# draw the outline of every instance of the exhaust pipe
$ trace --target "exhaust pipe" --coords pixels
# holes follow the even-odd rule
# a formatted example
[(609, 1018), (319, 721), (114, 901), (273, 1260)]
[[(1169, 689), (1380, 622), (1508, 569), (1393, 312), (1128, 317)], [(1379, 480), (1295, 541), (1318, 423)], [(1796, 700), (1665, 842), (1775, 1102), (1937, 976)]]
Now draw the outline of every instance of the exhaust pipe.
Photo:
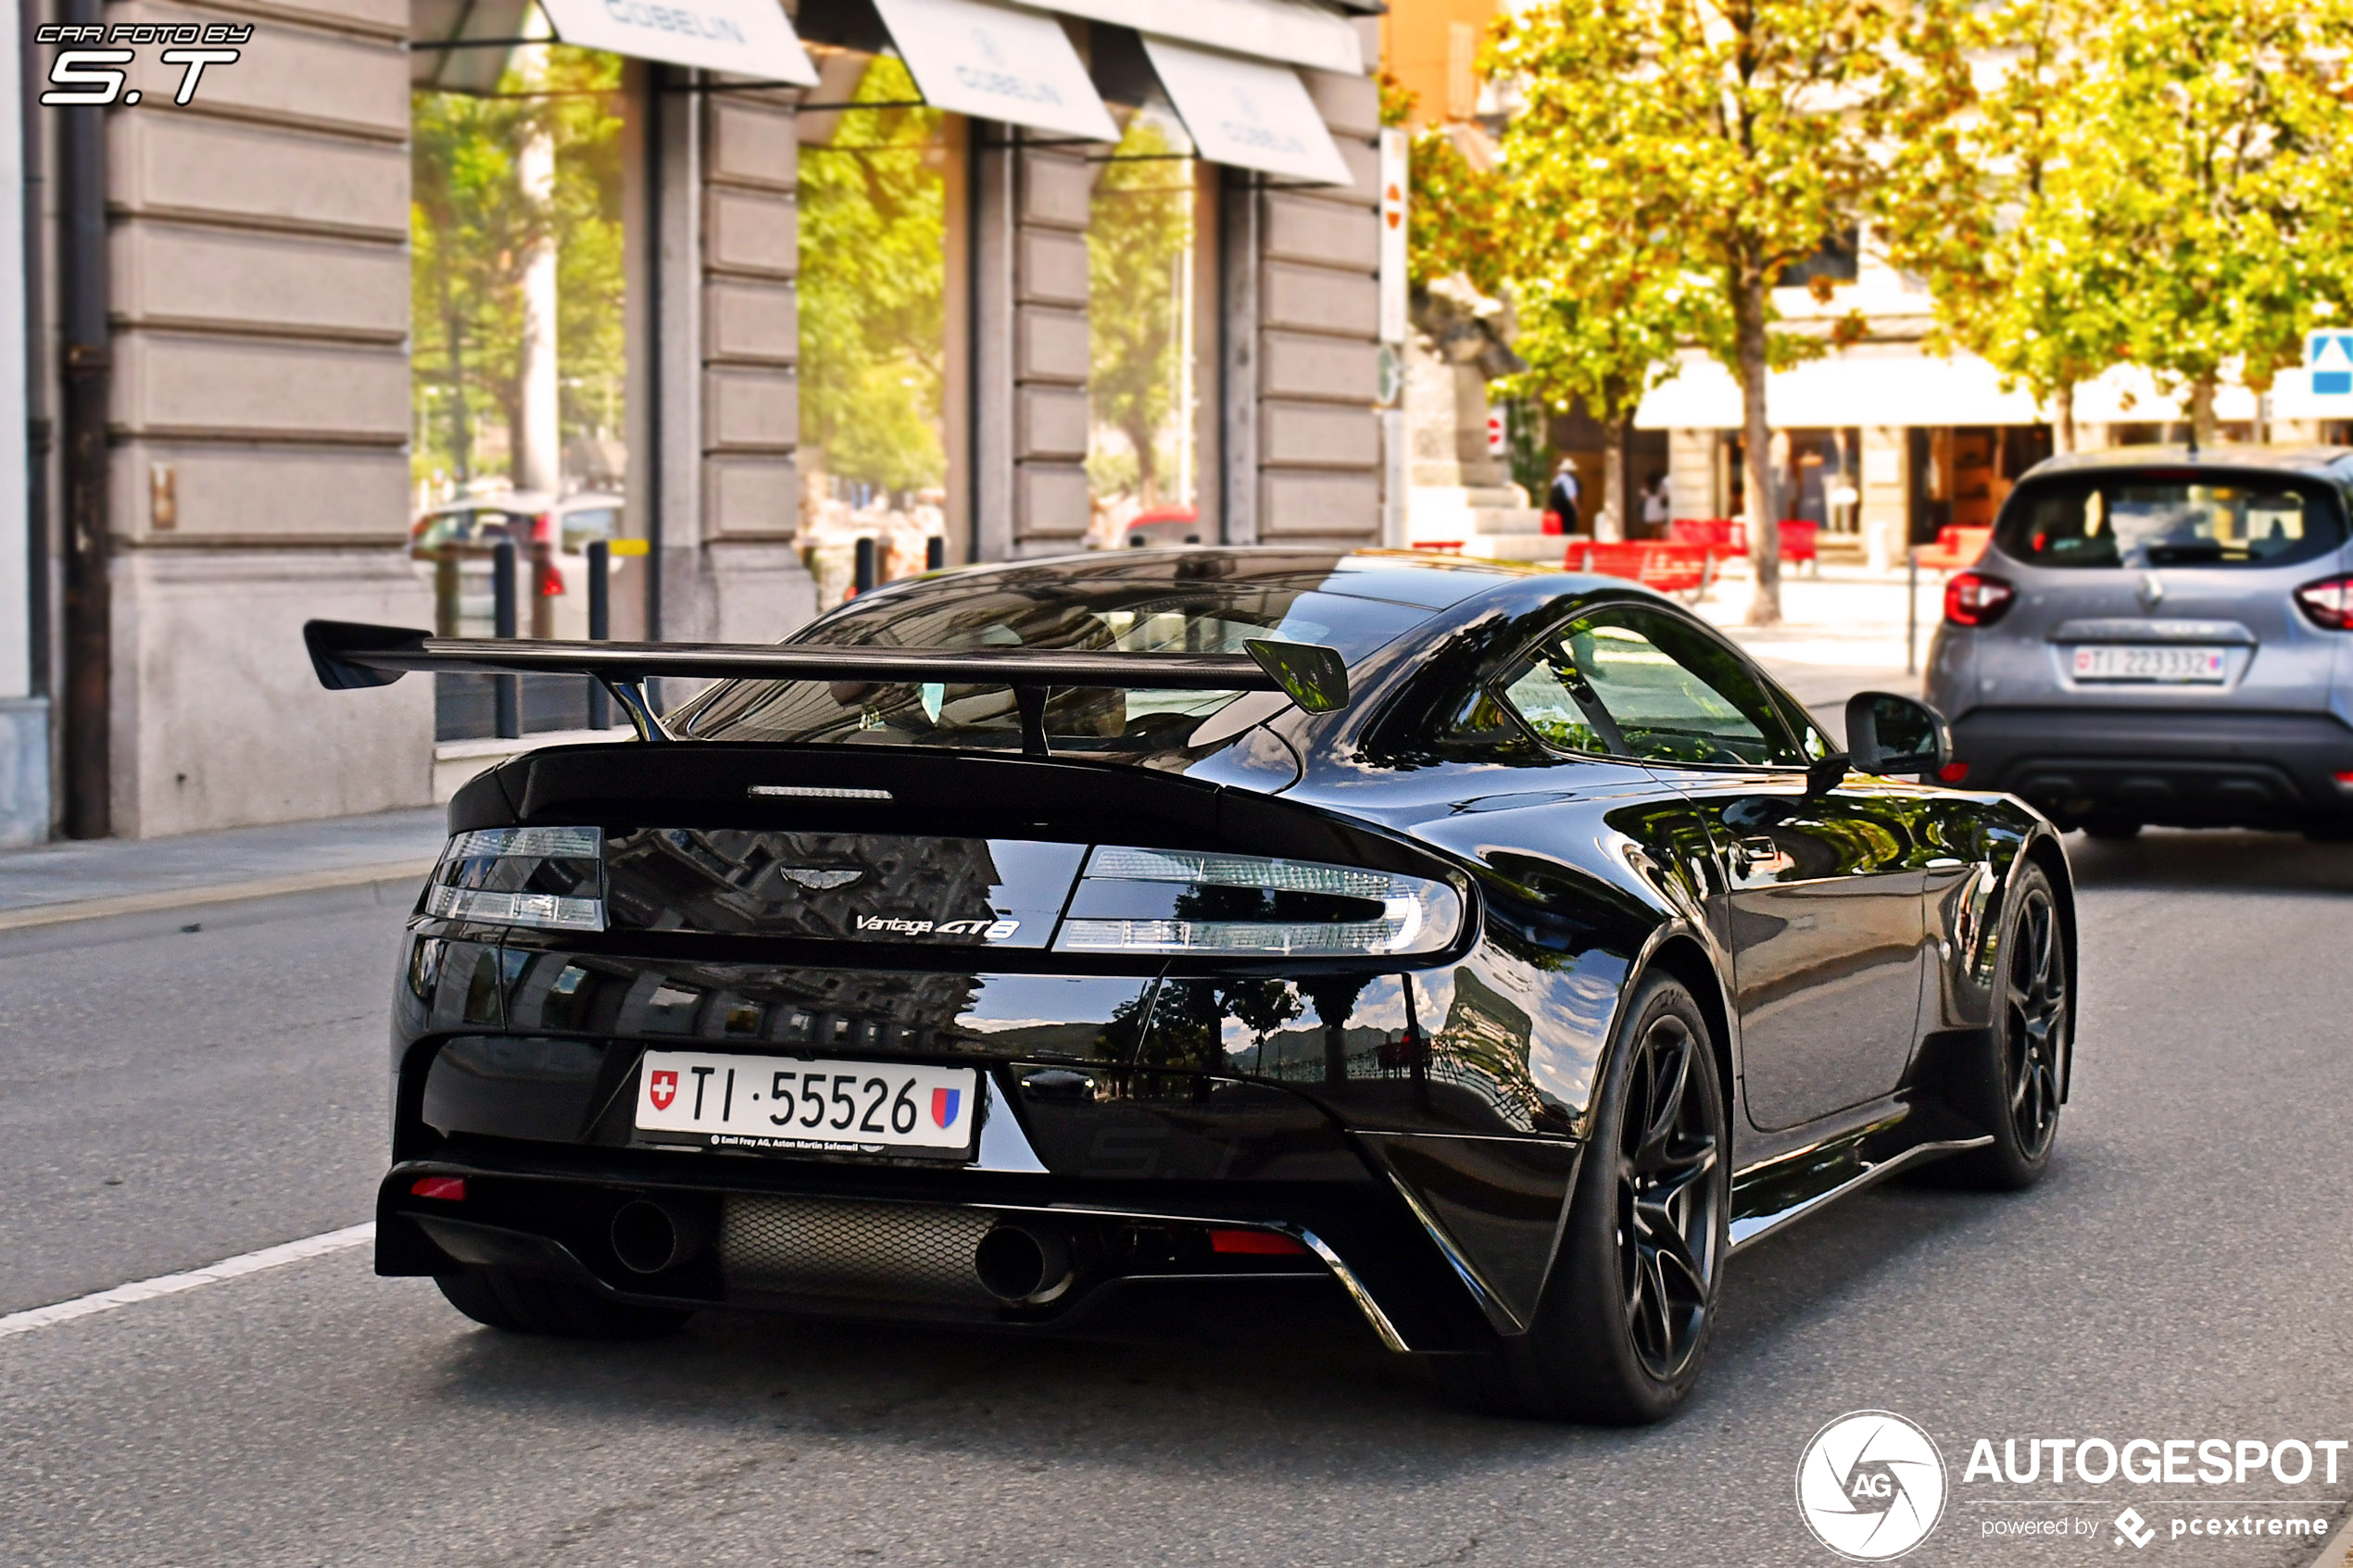
[(984, 1287), (1007, 1305), (1043, 1305), (1055, 1299), (1072, 1286), (1075, 1276), (1068, 1238), (1055, 1230), (1012, 1222), (1000, 1222), (981, 1238), (975, 1251), (974, 1266)]
[(640, 1197), (623, 1204), (614, 1213), (610, 1227), (610, 1242), (615, 1255), (625, 1267), (639, 1274), (656, 1274), (686, 1262), (698, 1254), (709, 1241), (711, 1228), (708, 1217), (701, 1211)]

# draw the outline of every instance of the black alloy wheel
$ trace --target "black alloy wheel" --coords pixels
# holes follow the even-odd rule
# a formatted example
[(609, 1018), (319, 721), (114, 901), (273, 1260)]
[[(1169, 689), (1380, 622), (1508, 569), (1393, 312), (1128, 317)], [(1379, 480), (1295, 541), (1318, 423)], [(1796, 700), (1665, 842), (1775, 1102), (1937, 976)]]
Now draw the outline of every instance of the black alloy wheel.
[(1629, 1073), (1628, 1103), (1617, 1135), (1617, 1234), (1620, 1298), (1634, 1351), (1650, 1376), (1665, 1383), (1677, 1377), (1697, 1349), (1720, 1265), (1722, 1183), (1714, 1177), (1721, 1153), (1716, 1112), (1692, 1070), (1694, 1056), (1706, 1048), (1683, 1020), (1669, 1011), (1653, 1020), (1637, 1044)]
[(1931, 1183), (2016, 1190), (2032, 1185), (2045, 1175), (2057, 1137), (2071, 1031), (2070, 973), (2061, 909), (2048, 876), (2040, 867), (2027, 862), (2015, 867), (1996, 940), (1990, 1023), (1981, 1044), (1955, 1061), (1954, 1105), (1992, 1136), (1991, 1144), (1930, 1168), (1922, 1176)]
[(2065, 1036), (2067, 1004), (2066, 967), (2057, 912), (2046, 884), (2020, 886), (2020, 909), (2003, 963), (2004, 976), (2000, 1004), (2003, 1011), (2004, 1083), (2009, 1121), (2019, 1152), (2032, 1162), (2047, 1154), (2056, 1128), (2059, 1107), (2058, 1070)]
[(1629, 993), (1597, 1090), (1592, 1136), (1580, 1158), (1555, 1258), (1526, 1334), (1507, 1337), (1493, 1353), (1437, 1357), (1432, 1370), (1451, 1396), (1494, 1412), (1622, 1424), (1655, 1422), (1672, 1414), (1690, 1392), (1703, 1367), (1729, 1241), (1730, 1110), (1706, 1020), (1689, 988), (1670, 975), (1654, 974)]

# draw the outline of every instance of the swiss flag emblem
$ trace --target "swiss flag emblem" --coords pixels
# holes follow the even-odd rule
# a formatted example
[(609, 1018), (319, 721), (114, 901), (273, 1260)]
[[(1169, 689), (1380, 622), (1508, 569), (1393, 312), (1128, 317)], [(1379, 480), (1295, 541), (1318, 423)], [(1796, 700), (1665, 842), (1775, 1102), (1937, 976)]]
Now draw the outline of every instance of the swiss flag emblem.
[(648, 1088), (649, 1098), (656, 1110), (666, 1110), (675, 1099), (678, 1085), (678, 1076), (675, 1071), (664, 1070), (651, 1073)]

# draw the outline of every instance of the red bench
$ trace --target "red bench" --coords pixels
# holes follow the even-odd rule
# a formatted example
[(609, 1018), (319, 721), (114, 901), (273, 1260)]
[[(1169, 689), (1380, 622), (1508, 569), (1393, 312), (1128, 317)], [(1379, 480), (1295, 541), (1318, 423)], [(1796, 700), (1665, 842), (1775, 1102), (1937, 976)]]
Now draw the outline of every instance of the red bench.
[(1707, 546), (1678, 541), (1595, 542), (1579, 540), (1568, 546), (1564, 563), (1567, 570), (1630, 579), (1662, 593), (1699, 596), (1713, 580), (1715, 558)]
[[(1668, 523), (1668, 537), (1671, 542), (1705, 546), (1713, 560), (1748, 554), (1745, 524), (1734, 520), (1674, 520)], [(1818, 525), (1807, 520), (1785, 520), (1779, 524), (1781, 560), (1811, 566), (1817, 562)]]

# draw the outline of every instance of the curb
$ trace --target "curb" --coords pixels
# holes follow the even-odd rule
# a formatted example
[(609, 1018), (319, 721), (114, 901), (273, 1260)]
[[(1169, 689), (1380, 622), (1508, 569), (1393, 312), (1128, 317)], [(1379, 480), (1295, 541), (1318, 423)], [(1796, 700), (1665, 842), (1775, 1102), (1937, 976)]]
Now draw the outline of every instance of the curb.
[(128, 915), (198, 908), (283, 895), (356, 886), (379, 882), (422, 882), (437, 862), (433, 858), (380, 863), (136, 894), (122, 895), (0, 911), (0, 935), (50, 926)]

